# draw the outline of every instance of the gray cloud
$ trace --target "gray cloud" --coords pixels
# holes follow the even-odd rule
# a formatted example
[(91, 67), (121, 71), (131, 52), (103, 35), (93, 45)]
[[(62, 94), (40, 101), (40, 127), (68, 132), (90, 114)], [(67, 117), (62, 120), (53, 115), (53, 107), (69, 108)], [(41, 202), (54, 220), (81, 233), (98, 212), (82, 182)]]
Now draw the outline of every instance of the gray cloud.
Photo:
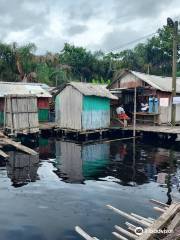
[(74, 35), (82, 33), (86, 31), (87, 31), (88, 27), (86, 25), (82, 25), (78, 24), (80, 25), (73, 25), (66, 29), (67, 34), (70, 35)]
[[(63, 46), (64, 42), (69, 42), (88, 47), (92, 50), (101, 49), (107, 51), (128, 42), (157, 30), (163, 23), (166, 24), (166, 16), (180, 16), (180, 2), (176, 0), (169, 1), (169, 0), (113, 0), (93, 0), (89, 1), (85, 0), (79, 0), (77, 1), (71, 0), (0, 0), (0, 40), (6, 42), (11, 42), (16, 41), (22, 43), (34, 42), (38, 48), (40, 53), (48, 51), (59, 51)], [(168, 8), (168, 14), (166, 12)]]

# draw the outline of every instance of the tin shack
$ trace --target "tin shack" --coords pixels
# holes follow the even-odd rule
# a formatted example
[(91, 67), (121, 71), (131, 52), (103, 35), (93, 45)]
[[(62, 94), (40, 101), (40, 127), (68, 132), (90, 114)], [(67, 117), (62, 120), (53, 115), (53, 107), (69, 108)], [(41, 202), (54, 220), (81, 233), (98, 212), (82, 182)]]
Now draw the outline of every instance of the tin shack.
[(108, 128), (110, 124), (110, 99), (117, 99), (117, 97), (112, 95), (109, 90), (100, 85), (93, 84), (89, 83), (75, 82), (70, 82), (64, 86), (56, 97), (56, 102), (55, 106), (56, 112), (56, 122), (59, 128), (63, 128), (76, 130), (81, 131), (100, 129)]
[[(146, 123), (162, 124), (166, 124), (171, 122), (171, 117), (172, 95), (172, 77), (166, 77), (151, 75), (134, 71), (128, 70), (121, 71), (117, 71), (112, 82), (108, 87), (108, 88), (113, 94), (119, 98), (119, 103), (117, 104), (122, 104), (126, 112), (133, 119), (134, 107), (134, 98), (135, 88), (137, 93), (136, 104), (136, 114), (137, 122)], [(180, 122), (180, 104), (176, 104), (176, 123)], [(177, 78), (177, 85), (176, 89), (177, 93), (177, 100), (180, 95), (180, 78)], [(142, 104), (147, 104), (147, 110), (143, 110)], [(115, 114), (116, 105), (114, 103), (114, 110), (111, 115)]]
[(38, 113), (38, 117), (40, 122), (47, 122), (49, 119), (49, 101), (51, 98), (52, 97), (50, 93), (39, 85), (39, 84), (16, 82), (0, 82), (0, 125), (2, 126), (4, 123), (4, 108), (5, 96), (10, 95), (29, 95), (27, 94), (35, 95), (37, 98)]

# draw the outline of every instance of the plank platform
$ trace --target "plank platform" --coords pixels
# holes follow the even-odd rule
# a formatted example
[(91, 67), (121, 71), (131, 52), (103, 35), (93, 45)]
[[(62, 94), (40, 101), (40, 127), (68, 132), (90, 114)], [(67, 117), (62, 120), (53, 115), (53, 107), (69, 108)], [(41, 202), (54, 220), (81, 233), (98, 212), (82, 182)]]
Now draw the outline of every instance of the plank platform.
[[(149, 132), (159, 133), (172, 134), (180, 134), (180, 126), (155, 126), (143, 125), (143, 124), (141, 125), (137, 124), (136, 127), (136, 131)], [(125, 131), (129, 130), (133, 131), (133, 126), (128, 126), (124, 128), (120, 127), (116, 127), (116, 126), (114, 127), (110, 127), (110, 129), (114, 130), (119, 129), (119, 130), (121, 129)]]
[[(114, 226), (115, 230), (116, 231), (112, 231), (113, 236), (117, 238), (117, 239), (126, 240), (134, 239), (141, 240), (146, 240), (161, 239), (163, 238), (171, 235), (171, 233), (173, 234), (173, 238), (170, 239), (178, 239), (179, 233), (175, 231), (179, 229), (180, 229), (180, 203), (174, 203), (170, 206), (156, 200), (152, 199), (151, 198), (151, 202), (161, 207), (162, 213), (159, 218), (155, 219), (157, 220), (147, 217), (141, 216), (137, 214), (133, 213), (129, 214), (125, 212), (110, 205), (107, 205), (108, 208), (117, 214), (121, 215), (123, 217), (128, 219), (128, 220), (133, 222), (133, 224), (129, 222), (125, 222), (125, 224), (127, 228), (126, 229), (121, 227), (117, 225)], [(78, 226), (76, 226), (75, 231), (82, 237), (87, 240), (90, 240), (97, 239), (96, 237), (92, 237)], [(136, 225), (133, 225), (135, 221)]]
[(42, 130), (51, 130), (56, 128), (57, 126), (58, 125), (54, 122), (43, 122), (45, 123), (40, 123), (39, 125), (39, 129)]

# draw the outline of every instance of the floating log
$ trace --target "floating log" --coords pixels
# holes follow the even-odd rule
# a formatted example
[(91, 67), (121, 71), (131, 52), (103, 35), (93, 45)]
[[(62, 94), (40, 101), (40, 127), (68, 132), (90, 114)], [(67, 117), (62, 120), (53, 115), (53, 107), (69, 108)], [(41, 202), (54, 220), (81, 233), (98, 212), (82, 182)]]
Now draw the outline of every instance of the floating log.
[(6, 153), (1, 150), (0, 151), (0, 156), (2, 156), (4, 158), (8, 158), (9, 157)]
[(100, 240), (98, 238), (94, 237), (92, 237), (88, 234), (82, 229), (78, 226), (76, 226), (75, 229), (76, 232), (85, 239), (88, 240)]
[(121, 240), (129, 240), (127, 238), (123, 236), (116, 232), (112, 232), (112, 234), (116, 237)]
[(136, 239), (138, 238), (138, 236), (126, 230), (119, 226), (115, 225), (115, 229), (122, 233), (131, 238)]
[(129, 214), (122, 211), (110, 205), (107, 205), (108, 208), (121, 215), (122, 216), (123, 216), (133, 221), (142, 225), (142, 226), (149, 227), (151, 224), (146, 221), (142, 220), (139, 219), (134, 217)]

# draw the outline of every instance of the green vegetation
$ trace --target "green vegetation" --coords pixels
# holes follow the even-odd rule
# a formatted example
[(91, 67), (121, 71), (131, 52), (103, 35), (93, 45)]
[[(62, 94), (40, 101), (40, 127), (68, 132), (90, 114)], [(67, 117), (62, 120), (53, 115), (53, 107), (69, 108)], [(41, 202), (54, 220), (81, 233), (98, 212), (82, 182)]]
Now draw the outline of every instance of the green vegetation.
[[(17, 46), (16, 44), (10, 45), (4, 43), (0, 43), (0, 81), (19, 81), (26, 78), (30, 81), (43, 82), (52, 86), (56, 86), (71, 80), (77, 81), (90, 82), (102, 84), (107, 84), (111, 81), (115, 71), (126, 68), (147, 73), (166, 76), (171, 76), (172, 66), (172, 32), (168, 27), (164, 26), (163, 28), (158, 30), (156, 35), (146, 41), (146, 43), (138, 43), (133, 49), (129, 49), (114, 53), (110, 53), (106, 54), (101, 51), (91, 52), (82, 47), (76, 47), (67, 43), (66, 42), (61, 52), (55, 53), (54, 54), (49, 52), (40, 56), (35, 54), (37, 49), (35, 45), (31, 43), (24, 46)], [(178, 53), (178, 69), (177, 76), (180, 76), (180, 56)]]

